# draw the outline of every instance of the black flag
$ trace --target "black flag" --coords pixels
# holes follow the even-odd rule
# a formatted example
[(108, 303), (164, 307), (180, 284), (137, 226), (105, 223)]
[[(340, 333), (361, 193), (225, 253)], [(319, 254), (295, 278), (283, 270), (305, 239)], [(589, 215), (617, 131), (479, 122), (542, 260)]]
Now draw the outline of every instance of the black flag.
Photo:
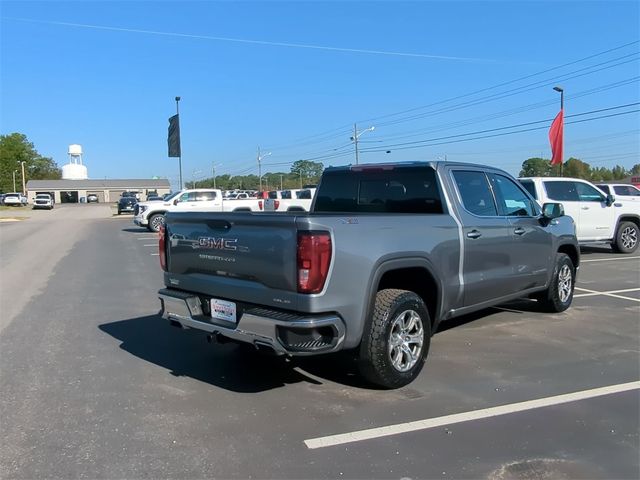
[(169, 118), (168, 139), (168, 157), (181, 157), (180, 134), (179, 119), (179, 115), (177, 114)]

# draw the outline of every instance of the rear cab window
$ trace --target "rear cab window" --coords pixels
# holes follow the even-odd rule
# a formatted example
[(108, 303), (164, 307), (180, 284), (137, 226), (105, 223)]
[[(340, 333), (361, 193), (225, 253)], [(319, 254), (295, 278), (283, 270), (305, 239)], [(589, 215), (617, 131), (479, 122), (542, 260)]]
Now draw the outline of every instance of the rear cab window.
[(353, 167), (349, 170), (341, 169), (325, 171), (317, 195), (314, 212), (319, 213), (346, 212), (351, 213), (404, 213), (437, 214), (443, 213), (443, 206), (441, 196), (434, 169), (428, 166), (389, 167), (385, 166), (373, 167)]
[(534, 199), (538, 200), (537, 193), (536, 191), (534, 182), (531, 180), (519, 180), (519, 182), (531, 195)]
[(567, 201), (572, 201), (576, 202), (580, 200), (575, 182), (571, 181), (553, 181), (544, 181), (543, 183), (548, 199), (560, 202)]

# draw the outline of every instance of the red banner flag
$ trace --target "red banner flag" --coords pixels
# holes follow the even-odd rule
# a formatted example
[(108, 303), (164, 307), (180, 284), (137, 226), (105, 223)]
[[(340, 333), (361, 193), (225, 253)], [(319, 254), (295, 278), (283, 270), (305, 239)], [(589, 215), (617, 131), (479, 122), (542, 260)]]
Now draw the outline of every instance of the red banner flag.
[(551, 165), (562, 164), (563, 160), (563, 110), (561, 109), (552, 123), (549, 133), (549, 137), (552, 153)]

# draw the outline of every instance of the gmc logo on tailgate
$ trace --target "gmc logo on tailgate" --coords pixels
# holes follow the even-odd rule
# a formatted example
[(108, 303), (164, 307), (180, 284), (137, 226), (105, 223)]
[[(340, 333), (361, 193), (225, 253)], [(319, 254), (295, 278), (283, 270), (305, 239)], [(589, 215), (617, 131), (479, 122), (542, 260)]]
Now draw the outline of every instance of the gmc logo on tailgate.
[(238, 249), (237, 245), (238, 239), (230, 239), (211, 237), (199, 237), (198, 242), (198, 246), (201, 248), (205, 248), (218, 250), (222, 250), (235, 251)]

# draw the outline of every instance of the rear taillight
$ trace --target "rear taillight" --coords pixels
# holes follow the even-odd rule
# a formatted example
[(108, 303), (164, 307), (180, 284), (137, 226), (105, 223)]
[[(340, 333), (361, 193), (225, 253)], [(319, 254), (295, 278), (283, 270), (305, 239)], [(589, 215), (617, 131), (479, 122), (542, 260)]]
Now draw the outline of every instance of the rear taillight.
[(279, 200), (274, 200), (274, 209), (277, 211), (279, 207), (280, 203)]
[(165, 271), (167, 271), (166, 254), (165, 229), (165, 225), (161, 225), (159, 231), (159, 244), (158, 242), (159, 250), (159, 256), (161, 268)]
[(303, 293), (318, 293), (322, 291), (327, 277), (331, 260), (332, 250), (331, 238), (329, 232), (298, 232), (297, 257), (298, 279), (298, 292)]

